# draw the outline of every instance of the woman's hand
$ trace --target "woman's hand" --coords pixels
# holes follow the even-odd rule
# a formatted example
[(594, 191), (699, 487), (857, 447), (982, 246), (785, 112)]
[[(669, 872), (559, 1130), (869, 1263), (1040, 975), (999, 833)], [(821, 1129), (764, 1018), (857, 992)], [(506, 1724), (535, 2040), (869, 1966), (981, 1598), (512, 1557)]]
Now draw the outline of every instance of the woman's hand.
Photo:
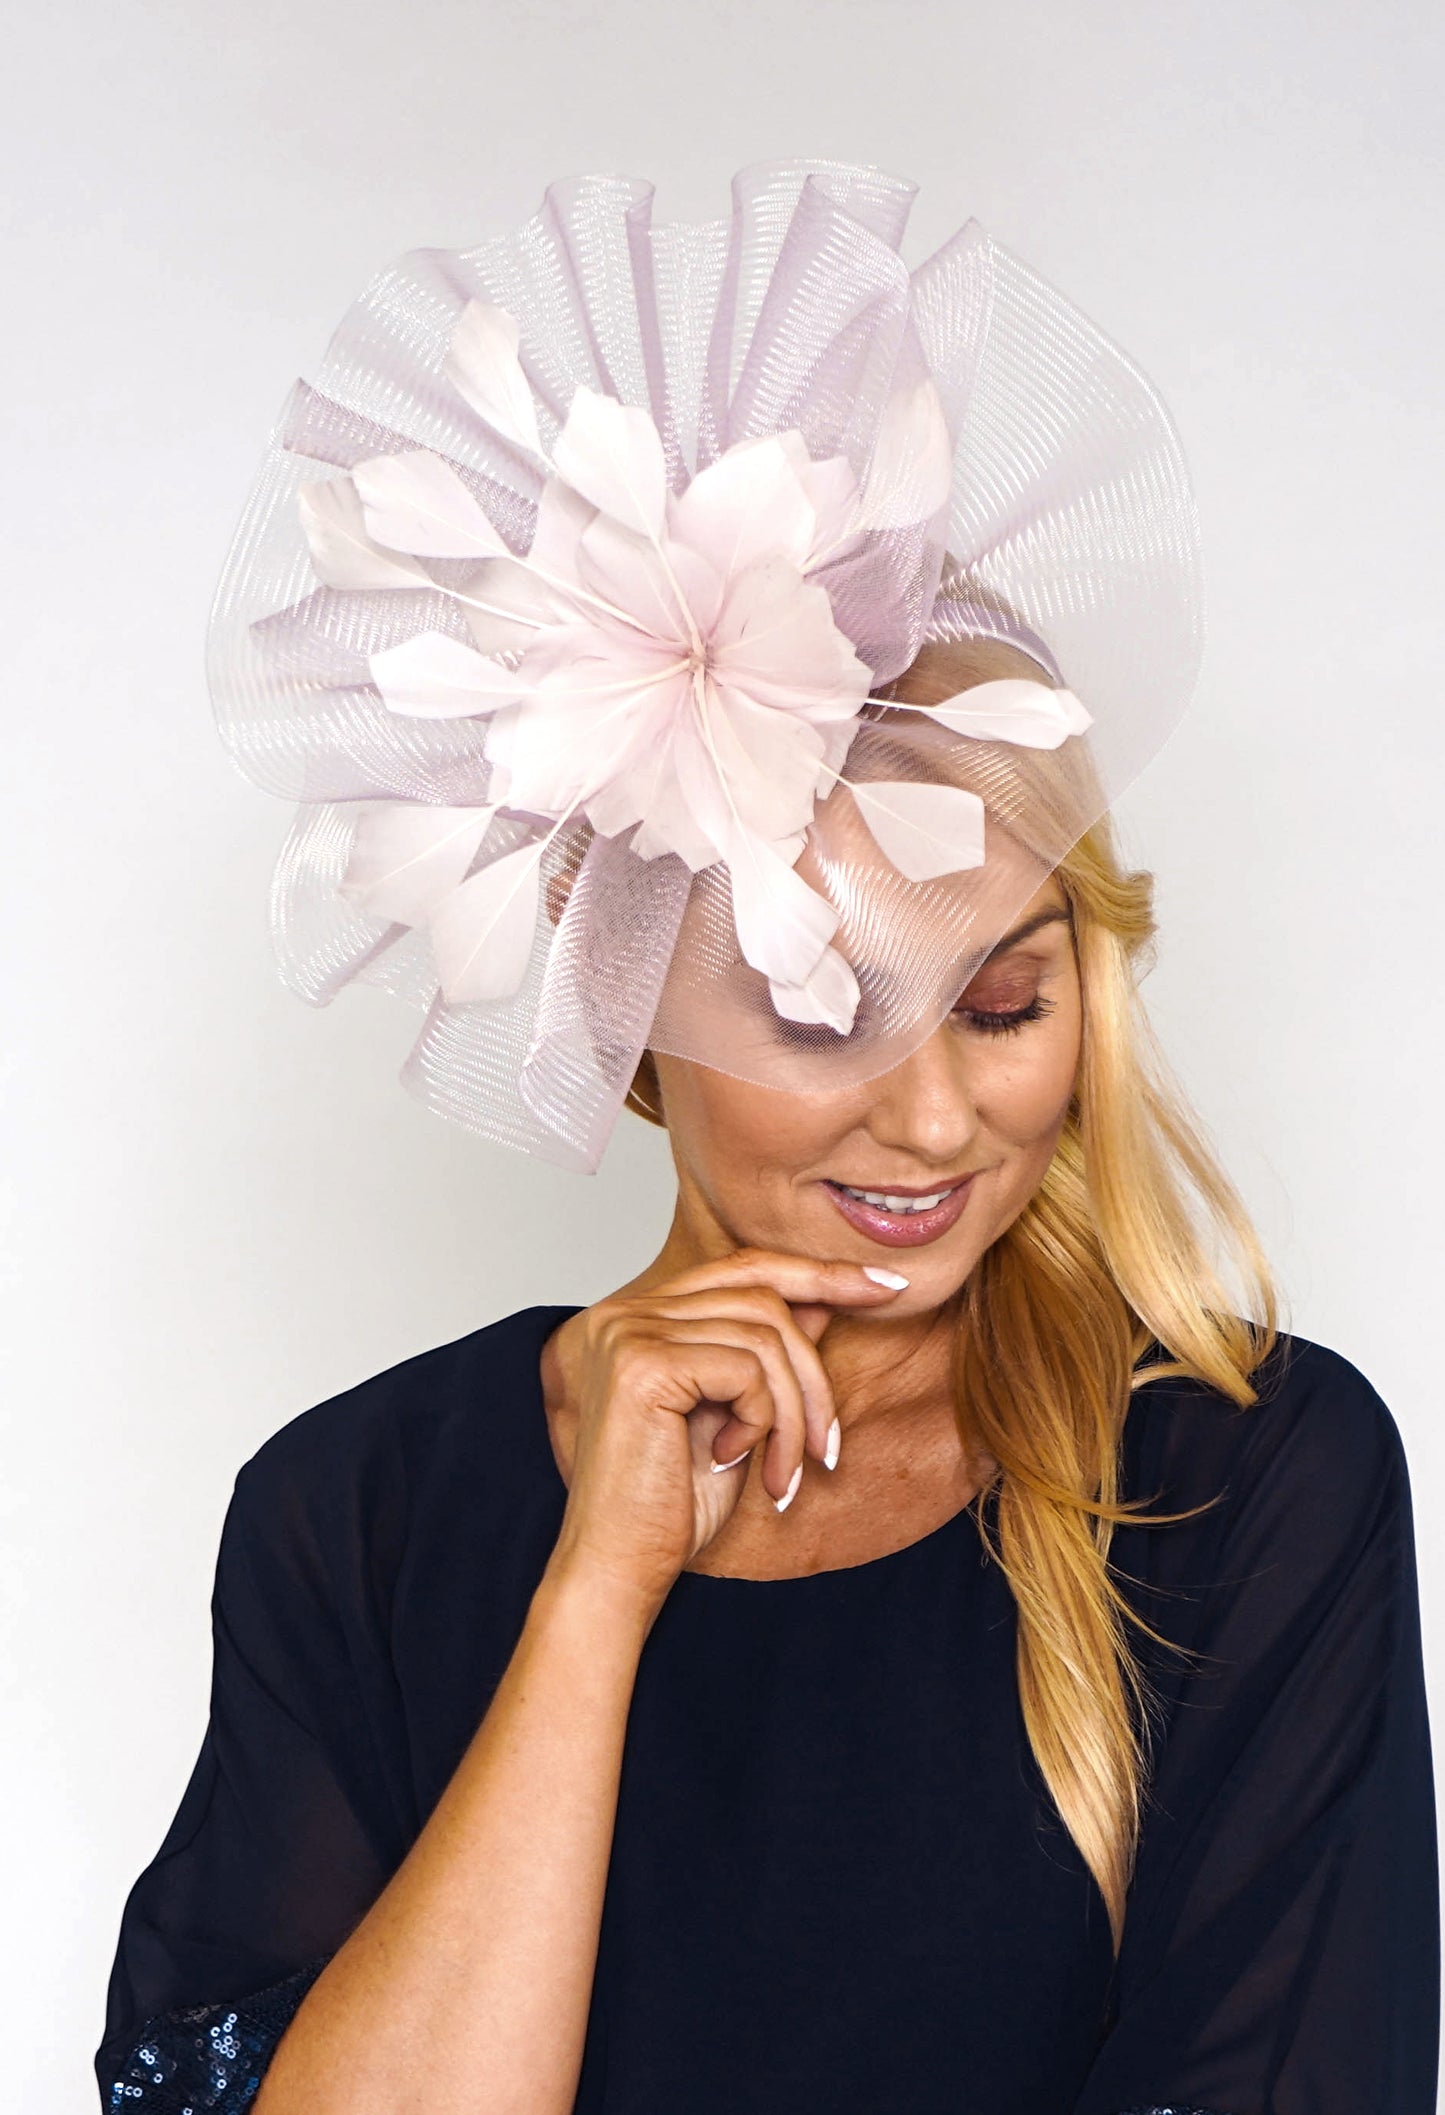
[(827, 1262), (759, 1249), (748, 1249), (680, 1273), (647, 1293), (613, 1295), (569, 1318), (548, 1342), (547, 1359), (576, 1416), (568, 1501), (552, 1566), (599, 1576), (659, 1606), (682, 1568), (717, 1534), (737, 1504), (752, 1452), (762, 1446), (762, 1484), (775, 1504), (786, 1504), (801, 1475), (804, 1452), (828, 1463), (835, 1404), (816, 1344), (836, 1308), (886, 1307), (898, 1291), (853, 1262)]

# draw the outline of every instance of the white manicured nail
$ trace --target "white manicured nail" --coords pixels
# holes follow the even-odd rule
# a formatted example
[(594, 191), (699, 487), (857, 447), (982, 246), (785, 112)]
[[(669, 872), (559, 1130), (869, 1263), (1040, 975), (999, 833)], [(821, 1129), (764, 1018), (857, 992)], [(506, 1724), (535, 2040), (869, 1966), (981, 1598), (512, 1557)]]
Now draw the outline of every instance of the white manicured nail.
[(777, 1511), (782, 1512), (790, 1504), (796, 1493), (802, 1477), (803, 1467), (801, 1461), (796, 1467), (784, 1495), (780, 1498), (774, 1501)]
[(840, 1420), (835, 1415), (829, 1428), (824, 1459), (824, 1466), (831, 1470), (835, 1468), (839, 1457), (841, 1442), (841, 1429)]
[(905, 1289), (910, 1282), (906, 1277), (884, 1268), (864, 1265), (864, 1274), (876, 1282), (896, 1290)]
[(748, 1449), (738, 1456), (728, 1461), (719, 1461), (715, 1459), (710, 1463), (711, 1471), (716, 1472), (723, 1471), (737, 1465), (748, 1458), (752, 1450)]

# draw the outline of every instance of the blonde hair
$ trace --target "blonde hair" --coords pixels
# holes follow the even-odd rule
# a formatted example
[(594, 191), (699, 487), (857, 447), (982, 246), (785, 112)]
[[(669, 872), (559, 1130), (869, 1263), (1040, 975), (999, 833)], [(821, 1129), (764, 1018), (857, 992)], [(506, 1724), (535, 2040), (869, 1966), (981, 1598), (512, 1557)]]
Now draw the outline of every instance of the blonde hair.
[[(1069, 741), (1059, 753), (976, 745), (990, 807), (1054, 867), (1070, 906), (1083, 1005), (1082, 1051), (1074, 1092), (1053, 1161), (1024, 1211), (987, 1250), (962, 1289), (954, 1356), (954, 1394), (963, 1436), (998, 1465), (977, 1506), (996, 1496), (991, 1546), (1017, 1604), (1017, 1679), (1028, 1739), (1047, 1789), (1103, 1896), (1117, 1950), (1147, 1790), (1149, 1692), (1129, 1640), (1130, 1625), (1157, 1637), (1118, 1590), (1108, 1562), (1114, 1525), (1142, 1517), (1160, 1524), (1183, 1516), (1141, 1514), (1142, 1500), (1120, 1502), (1121, 1436), (1133, 1391), (1154, 1377), (1191, 1376), (1243, 1407), (1258, 1399), (1249, 1379), (1277, 1338), (1278, 1292), (1244, 1207), (1169, 1073), (1137, 992), (1155, 940), (1151, 875), (1124, 869), (1108, 815), (1077, 828), (1103, 807), (1084, 745)], [(997, 676), (1043, 676), (1029, 656), (997, 640), (927, 646), (890, 691), (924, 706)], [(626, 1103), (655, 1123), (664, 1122), (655, 1063), (645, 1052)], [(1167, 1358), (1140, 1366), (1153, 1342)]]

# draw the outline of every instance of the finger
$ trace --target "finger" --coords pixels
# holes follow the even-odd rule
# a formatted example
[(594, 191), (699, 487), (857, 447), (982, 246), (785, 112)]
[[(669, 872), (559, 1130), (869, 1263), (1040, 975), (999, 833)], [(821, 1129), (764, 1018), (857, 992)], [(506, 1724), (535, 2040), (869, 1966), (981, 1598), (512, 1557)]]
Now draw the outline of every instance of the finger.
[(758, 1391), (752, 1387), (736, 1398), (720, 1397), (708, 1391), (706, 1399), (732, 1404), (731, 1422), (719, 1429), (727, 1436), (723, 1446), (714, 1435), (713, 1458), (731, 1463), (740, 1451), (764, 1442), (762, 1485), (775, 1502), (784, 1497), (806, 1450), (807, 1424), (803, 1390), (776, 1327), (750, 1318), (719, 1317), (714, 1313), (694, 1321), (668, 1322), (663, 1328), (687, 1332), (673, 1341), (687, 1344), (691, 1355), (694, 1344), (725, 1346), (750, 1356), (761, 1371), (771, 1414), (760, 1425), (755, 1414), (744, 1415), (745, 1404), (755, 1413)]
[[(704, 1320), (713, 1317), (759, 1324), (774, 1331), (792, 1368), (802, 1396), (807, 1447), (821, 1460), (825, 1458), (836, 1408), (831, 1382), (812, 1335), (799, 1324), (790, 1305), (770, 1287), (721, 1287), (701, 1292), (676, 1294), (663, 1290), (645, 1299), (648, 1312), (678, 1318)], [(804, 1312), (826, 1316), (834, 1311), (817, 1307)]]
[[(644, 1407), (686, 1417), (702, 1401), (735, 1406), (735, 1415), (746, 1399), (750, 1410), (745, 1420), (756, 1439), (772, 1430), (774, 1412), (767, 1373), (753, 1348), (736, 1337), (732, 1342), (700, 1322), (632, 1317), (628, 1320), (611, 1356), (611, 1387)], [(756, 1414), (760, 1389), (766, 1400), (763, 1415)]]
[(790, 1309), (796, 1325), (805, 1335), (815, 1347), (838, 1311), (834, 1308), (818, 1304), (802, 1303)]
[(756, 1248), (744, 1248), (679, 1273), (658, 1291), (698, 1291), (712, 1287), (769, 1286), (790, 1304), (864, 1308), (889, 1305), (908, 1284), (907, 1277), (889, 1268), (838, 1259), (821, 1259)]
[[(727, 1407), (736, 1438), (721, 1458), (728, 1460), (767, 1441), (788, 1408), (780, 1409), (774, 1383), (785, 1397), (791, 1385), (796, 1399), (789, 1419), (798, 1433), (802, 1423), (801, 1397), (786, 1359), (777, 1359), (771, 1372), (755, 1345), (744, 1340), (744, 1325), (714, 1319), (643, 1321), (633, 1318), (614, 1355), (613, 1378), (626, 1395), (644, 1406), (686, 1417), (702, 1402)], [(764, 1486), (778, 1481), (776, 1471)]]

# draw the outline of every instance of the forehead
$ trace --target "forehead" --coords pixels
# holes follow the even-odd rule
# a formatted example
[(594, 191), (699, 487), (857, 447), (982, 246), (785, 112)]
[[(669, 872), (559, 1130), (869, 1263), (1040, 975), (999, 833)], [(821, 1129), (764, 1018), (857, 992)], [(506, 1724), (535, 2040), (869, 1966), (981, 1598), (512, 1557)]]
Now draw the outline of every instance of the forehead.
[(1015, 943), (1015, 935), (1020, 942), (1036, 941), (1047, 944), (1069, 934), (1072, 920), (1072, 905), (1067, 892), (1055, 872), (1049, 876), (1009, 922), (1008, 930), (992, 941), (991, 948)]
[(1067, 906), (1056, 872), (1026, 844), (990, 816), (984, 830), (986, 856), (980, 864), (951, 871), (924, 882), (908, 881), (882, 852), (855, 804), (848, 800), (843, 814), (829, 815), (827, 828), (810, 833), (795, 871), (839, 912), (840, 923), (833, 943), (859, 973), (869, 967), (897, 975), (927, 976), (930, 965), (946, 979), (969, 973), (1027, 916), (1038, 909)]

